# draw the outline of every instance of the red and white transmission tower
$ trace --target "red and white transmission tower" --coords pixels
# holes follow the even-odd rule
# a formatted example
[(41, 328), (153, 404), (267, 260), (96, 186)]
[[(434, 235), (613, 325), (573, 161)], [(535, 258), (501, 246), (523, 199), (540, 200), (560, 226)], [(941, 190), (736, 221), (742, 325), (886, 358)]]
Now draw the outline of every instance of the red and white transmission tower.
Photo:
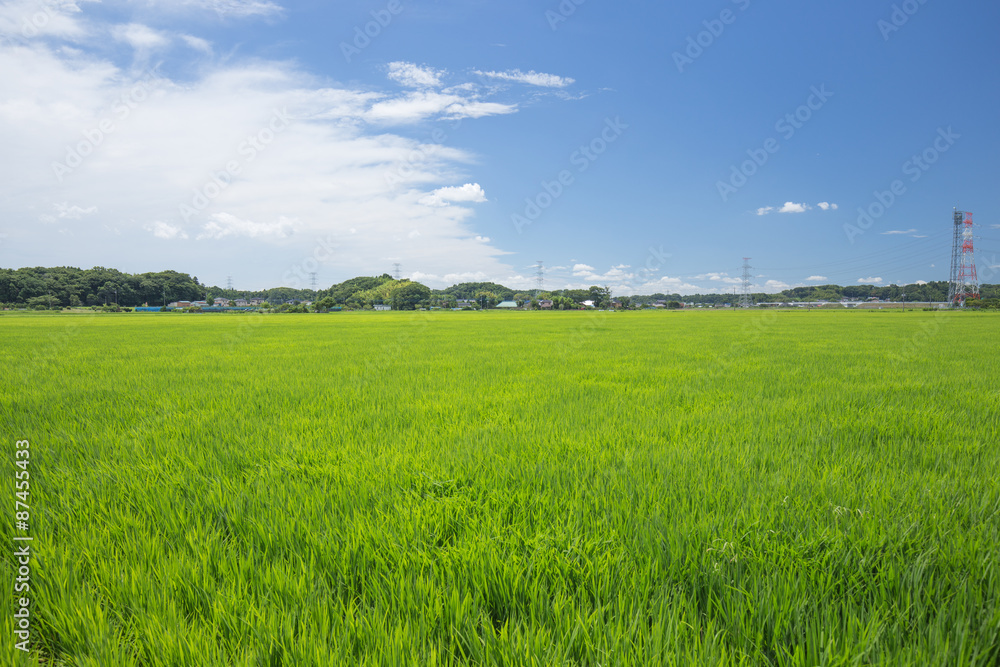
[(955, 210), (953, 216), (954, 229), (949, 292), (948, 300), (951, 306), (956, 307), (964, 306), (966, 299), (980, 299), (980, 294), (974, 254), (973, 233), (973, 213)]

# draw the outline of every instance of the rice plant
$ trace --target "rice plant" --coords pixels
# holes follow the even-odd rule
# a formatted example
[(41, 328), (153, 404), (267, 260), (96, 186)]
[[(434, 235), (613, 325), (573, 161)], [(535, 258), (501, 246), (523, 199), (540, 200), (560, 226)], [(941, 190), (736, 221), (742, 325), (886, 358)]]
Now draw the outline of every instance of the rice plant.
[[(971, 313), (800, 312), (466, 313), (440, 314), (0, 316), (1, 411), (6, 465), (0, 496), (13, 513), (15, 440), (31, 441), (32, 651), (16, 651), (12, 614), (4, 615), (2, 654), (14, 664), (117, 665), (996, 665), (1000, 659), (1000, 395), (999, 318)], [(17, 562), (5, 547), (2, 578), (11, 610)], [(15, 533), (12, 514), (0, 526), (8, 547)]]

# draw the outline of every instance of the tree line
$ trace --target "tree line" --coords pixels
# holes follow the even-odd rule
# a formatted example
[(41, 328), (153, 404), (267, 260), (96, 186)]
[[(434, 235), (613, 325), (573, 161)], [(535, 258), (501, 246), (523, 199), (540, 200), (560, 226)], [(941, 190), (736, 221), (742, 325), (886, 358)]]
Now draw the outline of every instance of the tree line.
[[(575, 309), (590, 301), (594, 307), (642, 307), (657, 303), (678, 306), (684, 302), (718, 306), (732, 302), (736, 296), (730, 293), (681, 295), (676, 293), (613, 297), (606, 287), (541, 291), (518, 291), (493, 282), (470, 282), (457, 284), (442, 290), (433, 290), (419, 282), (394, 279), (389, 275), (355, 277), (319, 291), (281, 287), (255, 291), (244, 291), (200, 284), (198, 277), (171, 270), (133, 274), (103, 267), (84, 269), (69, 267), (31, 267), (16, 269), (0, 269), (0, 303), (7, 307), (54, 309), (71, 307), (164, 305), (174, 301), (214, 300), (220, 298), (261, 298), (276, 307), (291, 301), (310, 301), (318, 311), (337, 307), (357, 309), (386, 305), (398, 310), (410, 310), (420, 307), (454, 308), (471, 302), (476, 307), (492, 308), (502, 301), (514, 301), (517, 305), (538, 308), (543, 300), (551, 301), (554, 309)], [(776, 294), (754, 293), (751, 299), (756, 303), (879, 299), (883, 301), (940, 302), (948, 300), (948, 284), (945, 280), (907, 285), (824, 285), (791, 288)], [(967, 302), (970, 307), (996, 308), (1000, 298), (1000, 285), (981, 285), (981, 300)]]

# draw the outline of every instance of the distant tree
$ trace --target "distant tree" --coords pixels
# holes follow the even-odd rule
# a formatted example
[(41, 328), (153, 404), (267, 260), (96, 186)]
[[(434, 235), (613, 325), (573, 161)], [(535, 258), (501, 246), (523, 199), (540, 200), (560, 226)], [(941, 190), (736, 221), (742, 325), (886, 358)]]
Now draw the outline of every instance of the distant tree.
[(401, 284), (391, 292), (391, 304), (394, 309), (401, 310), (414, 310), (420, 305), (430, 301), (431, 292), (429, 288), (417, 282), (405, 281), (401, 281)]
[(332, 308), (336, 306), (336, 300), (331, 296), (326, 296), (314, 303), (314, 307), (317, 312), (325, 312)]
[(476, 292), (474, 297), (476, 302), (485, 308), (492, 308), (501, 300), (498, 294), (491, 291), (485, 290), (481, 290)]

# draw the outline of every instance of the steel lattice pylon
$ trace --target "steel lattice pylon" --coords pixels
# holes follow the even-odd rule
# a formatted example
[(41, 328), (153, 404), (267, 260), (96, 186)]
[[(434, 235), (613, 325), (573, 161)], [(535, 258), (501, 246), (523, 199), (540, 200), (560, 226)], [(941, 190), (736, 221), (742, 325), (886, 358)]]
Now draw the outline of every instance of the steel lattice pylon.
[(751, 288), (751, 271), (752, 267), (749, 264), (749, 260), (752, 258), (744, 257), (742, 280), (742, 291), (740, 299), (740, 308), (748, 308), (752, 307), (752, 302), (750, 290)]
[(966, 212), (955, 210), (953, 216), (953, 240), (951, 264), (949, 283), (949, 303), (954, 307), (962, 307), (967, 299), (978, 299), (980, 295), (974, 252), (973, 216), (971, 212)]

